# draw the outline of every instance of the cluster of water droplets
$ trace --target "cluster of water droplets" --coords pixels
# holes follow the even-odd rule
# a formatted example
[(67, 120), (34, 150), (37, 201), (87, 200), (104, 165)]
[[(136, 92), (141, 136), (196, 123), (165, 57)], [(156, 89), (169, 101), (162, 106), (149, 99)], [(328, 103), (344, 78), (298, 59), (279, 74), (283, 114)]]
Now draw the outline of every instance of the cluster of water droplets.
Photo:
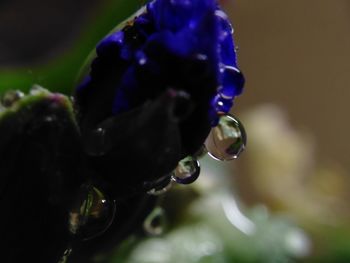
[(225, 13), (221, 10), (216, 10), (215, 15), (217, 18), (220, 26), (219, 41), (219, 52), (221, 60), (219, 64), (220, 78), (220, 83), (217, 89), (217, 93), (212, 101), (212, 107), (216, 114), (212, 120), (212, 129), (204, 144), (198, 152), (192, 156), (188, 156), (180, 161), (175, 169), (168, 175), (163, 178), (160, 185), (155, 182), (155, 186), (147, 192), (152, 195), (159, 195), (169, 190), (174, 183), (181, 184), (191, 184), (199, 177), (200, 171), (200, 164), (198, 159), (207, 153), (211, 157), (219, 161), (228, 161), (238, 158), (245, 148), (247, 140), (246, 132), (241, 122), (236, 118), (228, 113), (233, 105), (233, 99), (241, 93), (244, 85), (244, 77), (240, 70), (236, 67), (236, 52), (232, 37), (234, 30)]
[(163, 177), (155, 182), (153, 187), (148, 192), (148, 194), (155, 195), (160, 195), (168, 191), (174, 183), (186, 185), (196, 181), (200, 174), (200, 164), (198, 159), (206, 154), (207, 154), (214, 159), (220, 161), (229, 161), (238, 158), (245, 148), (247, 140), (246, 132), (241, 122), (236, 118), (229, 114), (219, 113), (219, 117), (218, 124), (214, 127), (212, 129), (203, 146), (199, 149), (197, 153), (192, 156), (188, 156), (180, 161), (175, 169), (168, 175)]

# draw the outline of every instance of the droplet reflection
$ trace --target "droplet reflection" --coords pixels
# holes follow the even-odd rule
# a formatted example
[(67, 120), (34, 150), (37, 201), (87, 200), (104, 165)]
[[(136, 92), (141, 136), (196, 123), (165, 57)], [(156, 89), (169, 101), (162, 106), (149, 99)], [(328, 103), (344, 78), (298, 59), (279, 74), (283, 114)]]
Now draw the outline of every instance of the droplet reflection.
[(183, 184), (190, 184), (194, 182), (199, 177), (200, 171), (200, 165), (198, 161), (194, 157), (190, 156), (188, 156), (179, 162), (178, 165), (172, 174), (172, 178), (176, 183)]
[(245, 129), (240, 121), (234, 117), (228, 114), (222, 114), (219, 119), (218, 126), (213, 127), (205, 143), (209, 155), (213, 158), (217, 160), (226, 161), (238, 158), (245, 148), (247, 140)]
[(115, 214), (115, 202), (108, 199), (101, 191), (96, 188), (92, 186), (83, 186), (80, 191), (79, 195), (74, 206), (71, 210), (69, 214), (69, 229), (72, 234), (76, 235), (80, 238), (84, 240), (88, 240), (100, 235), (106, 231), (111, 224), (114, 218)]

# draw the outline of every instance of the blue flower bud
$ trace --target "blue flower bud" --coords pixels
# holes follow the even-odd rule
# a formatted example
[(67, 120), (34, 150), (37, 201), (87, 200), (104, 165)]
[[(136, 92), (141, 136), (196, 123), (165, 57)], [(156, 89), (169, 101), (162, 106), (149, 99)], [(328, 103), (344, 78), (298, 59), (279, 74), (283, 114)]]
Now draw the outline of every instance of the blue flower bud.
[[(143, 111), (155, 112), (152, 104), (156, 104), (158, 110), (170, 113), (163, 116), (170, 120), (177, 120), (176, 128), (172, 129), (173, 133), (167, 137), (179, 137), (181, 146), (179, 156), (183, 157), (196, 152), (203, 143), (209, 133), (211, 128), (217, 121), (217, 113), (228, 112), (232, 108), (234, 98), (241, 93), (244, 83), (244, 78), (237, 66), (235, 46), (232, 37), (233, 29), (226, 15), (220, 8), (216, 0), (154, 0), (146, 5), (134, 18), (118, 30), (113, 32), (104, 38), (96, 47), (96, 56), (91, 64), (90, 71), (77, 89), (75, 95), (79, 116), (79, 120), (83, 135), (99, 127), (108, 119), (129, 114), (133, 111), (141, 113), (137, 109), (143, 108)], [(178, 94), (186, 94), (186, 99), (182, 98), (181, 103), (185, 102), (186, 106), (173, 106), (179, 104)], [(150, 121), (157, 119), (146, 114)], [(175, 115), (181, 111), (181, 117)], [(183, 107), (187, 110), (178, 111)], [(154, 131), (156, 124), (152, 123)], [(146, 130), (152, 127), (142, 127)]]

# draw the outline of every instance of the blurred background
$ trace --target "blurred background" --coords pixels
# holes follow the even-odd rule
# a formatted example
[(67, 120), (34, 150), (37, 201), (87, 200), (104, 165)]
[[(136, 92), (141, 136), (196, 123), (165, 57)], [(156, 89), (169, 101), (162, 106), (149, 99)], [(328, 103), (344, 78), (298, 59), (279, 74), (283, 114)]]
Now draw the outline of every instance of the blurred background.
[[(183, 215), (194, 220), (180, 220), (181, 224), (169, 223), (169, 233), (162, 237), (130, 241), (132, 249), (118, 248), (110, 258), (111, 262), (350, 262), (350, 192), (350, 149), (349, 144), (350, 124), (348, 116), (350, 109), (350, 80), (348, 76), (350, 56), (350, 3), (346, 0), (301, 0), (289, 1), (267, 0), (257, 1), (227, 0), (221, 2), (234, 24), (239, 64), (246, 77), (245, 93), (237, 99), (233, 112), (245, 124), (248, 135), (248, 147), (240, 159), (231, 163), (216, 163), (206, 158), (203, 162), (203, 174), (193, 192), (197, 200), (183, 210), (171, 204), (171, 195), (164, 203), (165, 210)], [(0, 91), (20, 88), (27, 91), (34, 82), (51, 89), (70, 93), (79, 67), (100, 38), (145, 2), (140, 0), (100, 0), (80, 1), (52, 0), (44, 1), (2, 0), (0, 6)], [(216, 203), (225, 204), (228, 199), (231, 206), (222, 206), (222, 212), (227, 225), (216, 218), (221, 212), (207, 214), (217, 208)], [(192, 200), (193, 196), (182, 189), (176, 189)], [(233, 186), (226, 190), (227, 181)], [(230, 232), (223, 227), (236, 228)], [(230, 213), (236, 219), (230, 220)]]

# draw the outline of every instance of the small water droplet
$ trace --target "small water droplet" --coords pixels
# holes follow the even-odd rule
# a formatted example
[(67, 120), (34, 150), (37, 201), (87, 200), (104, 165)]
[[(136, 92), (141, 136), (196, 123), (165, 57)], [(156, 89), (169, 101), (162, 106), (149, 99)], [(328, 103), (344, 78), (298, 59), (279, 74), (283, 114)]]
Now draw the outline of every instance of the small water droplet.
[(217, 160), (226, 161), (238, 158), (245, 148), (247, 139), (245, 130), (242, 124), (239, 120), (232, 116), (228, 114), (221, 114), (219, 118), (218, 126), (213, 127), (205, 143), (209, 155), (213, 158)]
[(44, 120), (44, 121), (49, 122), (53, 122), (56, 118), (53, 116), (49, 115), (45, 117)]
[(69, 229), (72, 234), (76, 235), (83, 240), (89, 240), (104, 233), (108, 228), (111, 224), (115, 216), (115, 202), (109, 199), (99, 190), (95, 187), (88, 185), (82, 186), (77, 198), (75, 204), (69, 213)]
[(222, 21), (224, 28), (224, 37), (227, 37), (227, 35), (225, 34), (229, 33), (231, 35), (235, 34), (234, 33), (234, 29), (229, 21), (228, 17), (225, 12), (224, 12), (221, 10), (216, 10), (215, 13), (216, 17), (218, 17)]
[(165, 220), (165, 215), (164, 211), (161, 207), (157, 207), (148, 215), (143, 224), (144, 231), (148, 234), (153, 236), (157, 236), (163, 234), (164, 230)]
[(146, 192), (150, 195), (158, 196), (163, 194), (170, 190), (172, 186), (173, 182), (171, 176), (166, 176), (161, 178), (156, 181), (151, 183), (147, 182), (145, 183), (145, 187), (151, 190), (149, 190)]
[(221, 10), (216, 10), (215, 13), (215, 15), (225, 21), (229, 20), (228, 19), (228, 15), (227, 17), (226, 13)]
[(180, 184), (190, 184), (194, 182), (199, 177), (200, 171), (200, 165), (198, 161), (193, 157), (192, 156), (188, 156), (179, 162), (178, 165), (172, 174), (172, 180)]
[(245, 81), (244, 77), (241, 71), (235, 67), (233, 66), (225, 65), (223, 70), (221, 71), (223, 79), (222, 78), (223, 84), (218, 91), (221, 97), (226, 100), (231, 100), (242, 92)]
[(146, 54), (144, 52), (138, 51), (140, 52), (137, 52), (135, 56), (136, 56), (136, 59), (139, 65), (141, 66), (145, 65), (148, 61)]
[(219, 89), (219, 94), (217, 94), (214, 98), (212, 102), (212, 105), (214, 109), (216, 112), (214, 116), (213, 115), (215, 121), (213, 125), (211, 126), (216, 126), (217, 124), (218, 118), (217, 113), (225, 113), (229, 112), (233, 105), (233, 99), (231, 98), (223, 98)]
[(11, 106), (22, 98), (24, 97), (24, 93), (18, 90), (8, 90), (1, 98), (1, 104), (5, 107), (11, 107)]
[(204, 61), (208, 60), (208, 59), (207, 55), (203, 54), (199, 54), (201, 53), (197, 54), (196, 53), (195, 57), (197, 60)]

